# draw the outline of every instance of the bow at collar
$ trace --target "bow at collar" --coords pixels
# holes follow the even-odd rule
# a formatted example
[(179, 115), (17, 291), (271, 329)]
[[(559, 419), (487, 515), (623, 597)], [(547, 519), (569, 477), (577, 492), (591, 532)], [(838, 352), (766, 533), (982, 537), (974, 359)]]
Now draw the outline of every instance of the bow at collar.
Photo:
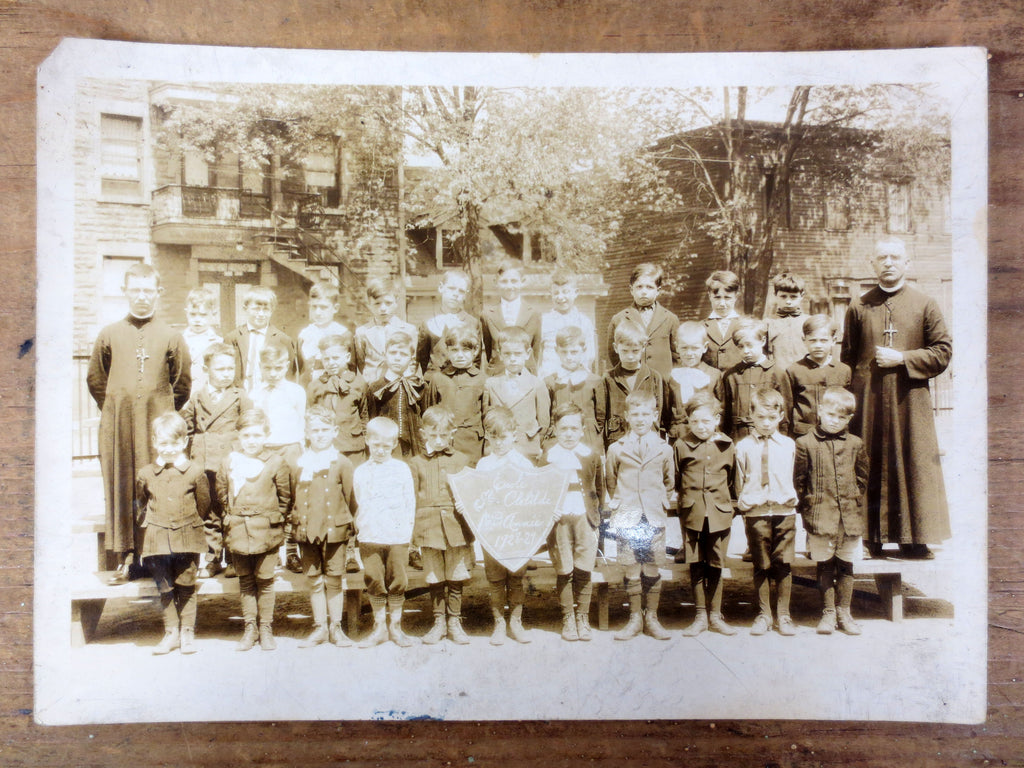
[(375, 389), (373, 393), (376, 398), (381, 399), (385, 393), (397, 394), (399, 390), (404, 390), (407, 398), (411, 402), (417, 402), (422, 394), (423, 380), (417, 375), (412, 375), (408, 376), (403, 376), (390, 381), (384, 379)]

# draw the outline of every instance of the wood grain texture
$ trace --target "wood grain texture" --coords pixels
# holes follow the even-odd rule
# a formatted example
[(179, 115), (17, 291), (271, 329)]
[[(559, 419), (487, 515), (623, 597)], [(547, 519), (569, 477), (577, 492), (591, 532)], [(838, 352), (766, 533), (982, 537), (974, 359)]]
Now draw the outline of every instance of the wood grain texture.
[[(5, 766), (292, 764), (405, 765), (615, 765), (630, 761), (652, 766), (725, 764), (772, 766), (837, 765), (1024, 765), (1024, 549), (1020, 547), (1024, 408), (1016, 382), (1024, 378), (1019, 246), (1024, 223), (1024, 20), (1019, 3), (1008, 0), (781, 0), (758, 4), (743, 0), (708, 0), (684, 5), (675, 1), (487, 0), (460, 3), (449, 0), (265, 0), (261, 2), (170, 0), (103, 2), (80, 0), (0, 3), (0, 250), (5, 291), (0, 313), (4, 376), (0, 376), (0, 497), (5, 501), (0, 515), (0, 763)], [(348, 723), (128, 726), (44, 728), (32, 725), (31, 615), (32, 573), (34, 356), (30, 348), (34, 331), (35, 69), (64, 36), (194, 44), (416, 50), (645, 52), (795, 50), (975, 45), (990, 48), (990, 360), (990, 626), (988, 723), (976, 727), (772, 722), (448, 723)]]

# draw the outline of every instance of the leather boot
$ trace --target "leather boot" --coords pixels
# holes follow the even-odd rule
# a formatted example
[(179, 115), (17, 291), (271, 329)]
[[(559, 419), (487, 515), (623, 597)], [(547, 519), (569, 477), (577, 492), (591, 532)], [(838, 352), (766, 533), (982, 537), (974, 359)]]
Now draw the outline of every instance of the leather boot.
[(460, 645), (469, 645), (470, 639), (462, 626), (460, 616), (449, 616), (447, 619), (447, 637), (454, 643)]
[(239, 641), (236, 647), (236, 651), (244, 652), (252, 649), (256, 644), (258, 637), (257, 627), (255, 623), (246, 623), (242, 638)]
[(527, 644), (532, 642), (528, 632), (523, 626), (522, 621), (523, 606), (522, 603), (512, 606), (508, 627), (508, 635), (514, 640), (523, 644)]
[(566, 641), (574, 642), (580, 640), (575, 613), (571, 610), (568, 612), (563, 612), (562, 621), (561, 638)]
[(180, 643), (179, 626), (179, 615), (174, 592), (160, 593), (160, 599), (164, 629), (164, 635), (160, 642), (152, 651), (153, 655), (164, 655), (179, 648)]
[(639, 610), (635, 612), (631, 612), (627, 624), (619, 632), (614, 635), (614, 639), (620, 641), (624, 641), (632, 639), (638, 636), (641, 632), (643, 628), (643, 620), (641, 612)]
[(592, 637), (589, 616), (592, 592), (592, 577), (589, 571), (576, 568), (573, 573), (573, 593), (576, 606), (576, 622), (579, 641), (590, 641)]
[(660, 576), (652, 577), (641, 576), (641, 583), (646, 605), (644, 616), (644, 633), (657, 640), (670, 640), (670, 635), (660, 624), (657, 613), (660, 600), (661, 587)]
[(389, 619), (389, 639), (401, 648), (410, 647), (413, 643), (412, 639), (404, 633), (401, 625), (404, 603), (404, 598), (400, 597), (390, 597), (387, 599)]
[(506, 630), (506, 624), (504, 616), (505, 598), (505, 587), (503, 583), (492, 583), (489, 587), (489, 597), (494, 625), (490, 639), (490, 644), (495, 645), (499, 645), (503, 644)]
[(277, 647), (276, 641), (273, 634), (272, 625), (269, 623), (261, 623), (259, 627), (259, 641), (261, 649), (265, 651), (271, 651), (276, 649)]
[(575, 616), (578, 636), (579, 641), (590, 641), (592, 638), (592, 633), (588, 613), (578, 609)]
[(327, 616), (329, 631), (329, 641), (338, 647), (348, 647), (352, 645), (352, 641), (343, 630), (344, 600), (344, 593), (342, 589), (342, 576), (324, 576), (327, 607)]
[(445, 614), (446, 610), (445, 589), (445, 583), (429, 584), (429, 591), (431, 599), (432, 614), (434, 623), (428, 633), (421, 638), (422, 643), (430, 645), (437, 644), (446, 636), (446, 627)]
[(374, 623), (371, 631), (359, 644), (359, 648), (370, 648), (384, 643), (388, 638), (388, 633), (386, 621), (386, 613), (387, 609), (386, 598), (370, 596), (370, 601)]
[(693, 621), (681, 631), (684, 637), (697, 637), (709, 628), (709, 622), (705, 609), (698, 609)]

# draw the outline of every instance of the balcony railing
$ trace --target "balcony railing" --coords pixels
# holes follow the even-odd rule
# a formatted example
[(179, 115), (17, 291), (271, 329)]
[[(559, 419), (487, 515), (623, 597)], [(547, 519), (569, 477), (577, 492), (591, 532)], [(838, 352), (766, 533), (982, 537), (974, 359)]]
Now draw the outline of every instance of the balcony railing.
[[(259, 220), (270, 220), (272, 211), (271, 196), (237, 188), (207, 187), (180, 185), (165, 185), (153, 191), (152, 210), (155, 223), (188, 219), (212, 219), (220, 221)], [(319, 195), (302, 192), (285, 191), (280, 195), (281, 202), (277, 214), (293, 217), (306, 207), (319, 201)]]

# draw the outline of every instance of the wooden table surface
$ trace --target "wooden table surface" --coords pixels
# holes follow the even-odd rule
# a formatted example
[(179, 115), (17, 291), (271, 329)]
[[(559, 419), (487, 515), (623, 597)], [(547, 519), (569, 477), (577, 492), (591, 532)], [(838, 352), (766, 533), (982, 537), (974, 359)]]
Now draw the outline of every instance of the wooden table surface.
[[(1022, 404), (1015, 383), (1023, 377), (1019, 251), (1024, 222), (1024, 6), (1019, 0), (773, 0), (630, 1), (542, 0), (484, 0), (460, 3), (449, 0), (236, 0), (0, 1), (0, 193), (0, 249), (6, 298), (0, 305), (0, 338), (5, 361), (0, 379), (0, 491), (7, 502), (0, 512), (0, 690), (0, 766), (189, 765), (312, 765), (344, 762), (349, 765), (613, 765), (629, 761), (647, 765), (1024, 765), (1024, 615), (1018, 595), (1024, 581), (1019, 533)], [(989, 710), (984, 726), (953, 726), (771, 722), (454, 723), (313, 723), (169, 725), (43, 728), (32, 723), (32, 601), (34, 337), (35, 69), (64, 36), (170, 43), (404, 50), (655, 52), (813, 50), (981, 45), (990, 49), (990, 216), (989, 220), (990, 500)]]

